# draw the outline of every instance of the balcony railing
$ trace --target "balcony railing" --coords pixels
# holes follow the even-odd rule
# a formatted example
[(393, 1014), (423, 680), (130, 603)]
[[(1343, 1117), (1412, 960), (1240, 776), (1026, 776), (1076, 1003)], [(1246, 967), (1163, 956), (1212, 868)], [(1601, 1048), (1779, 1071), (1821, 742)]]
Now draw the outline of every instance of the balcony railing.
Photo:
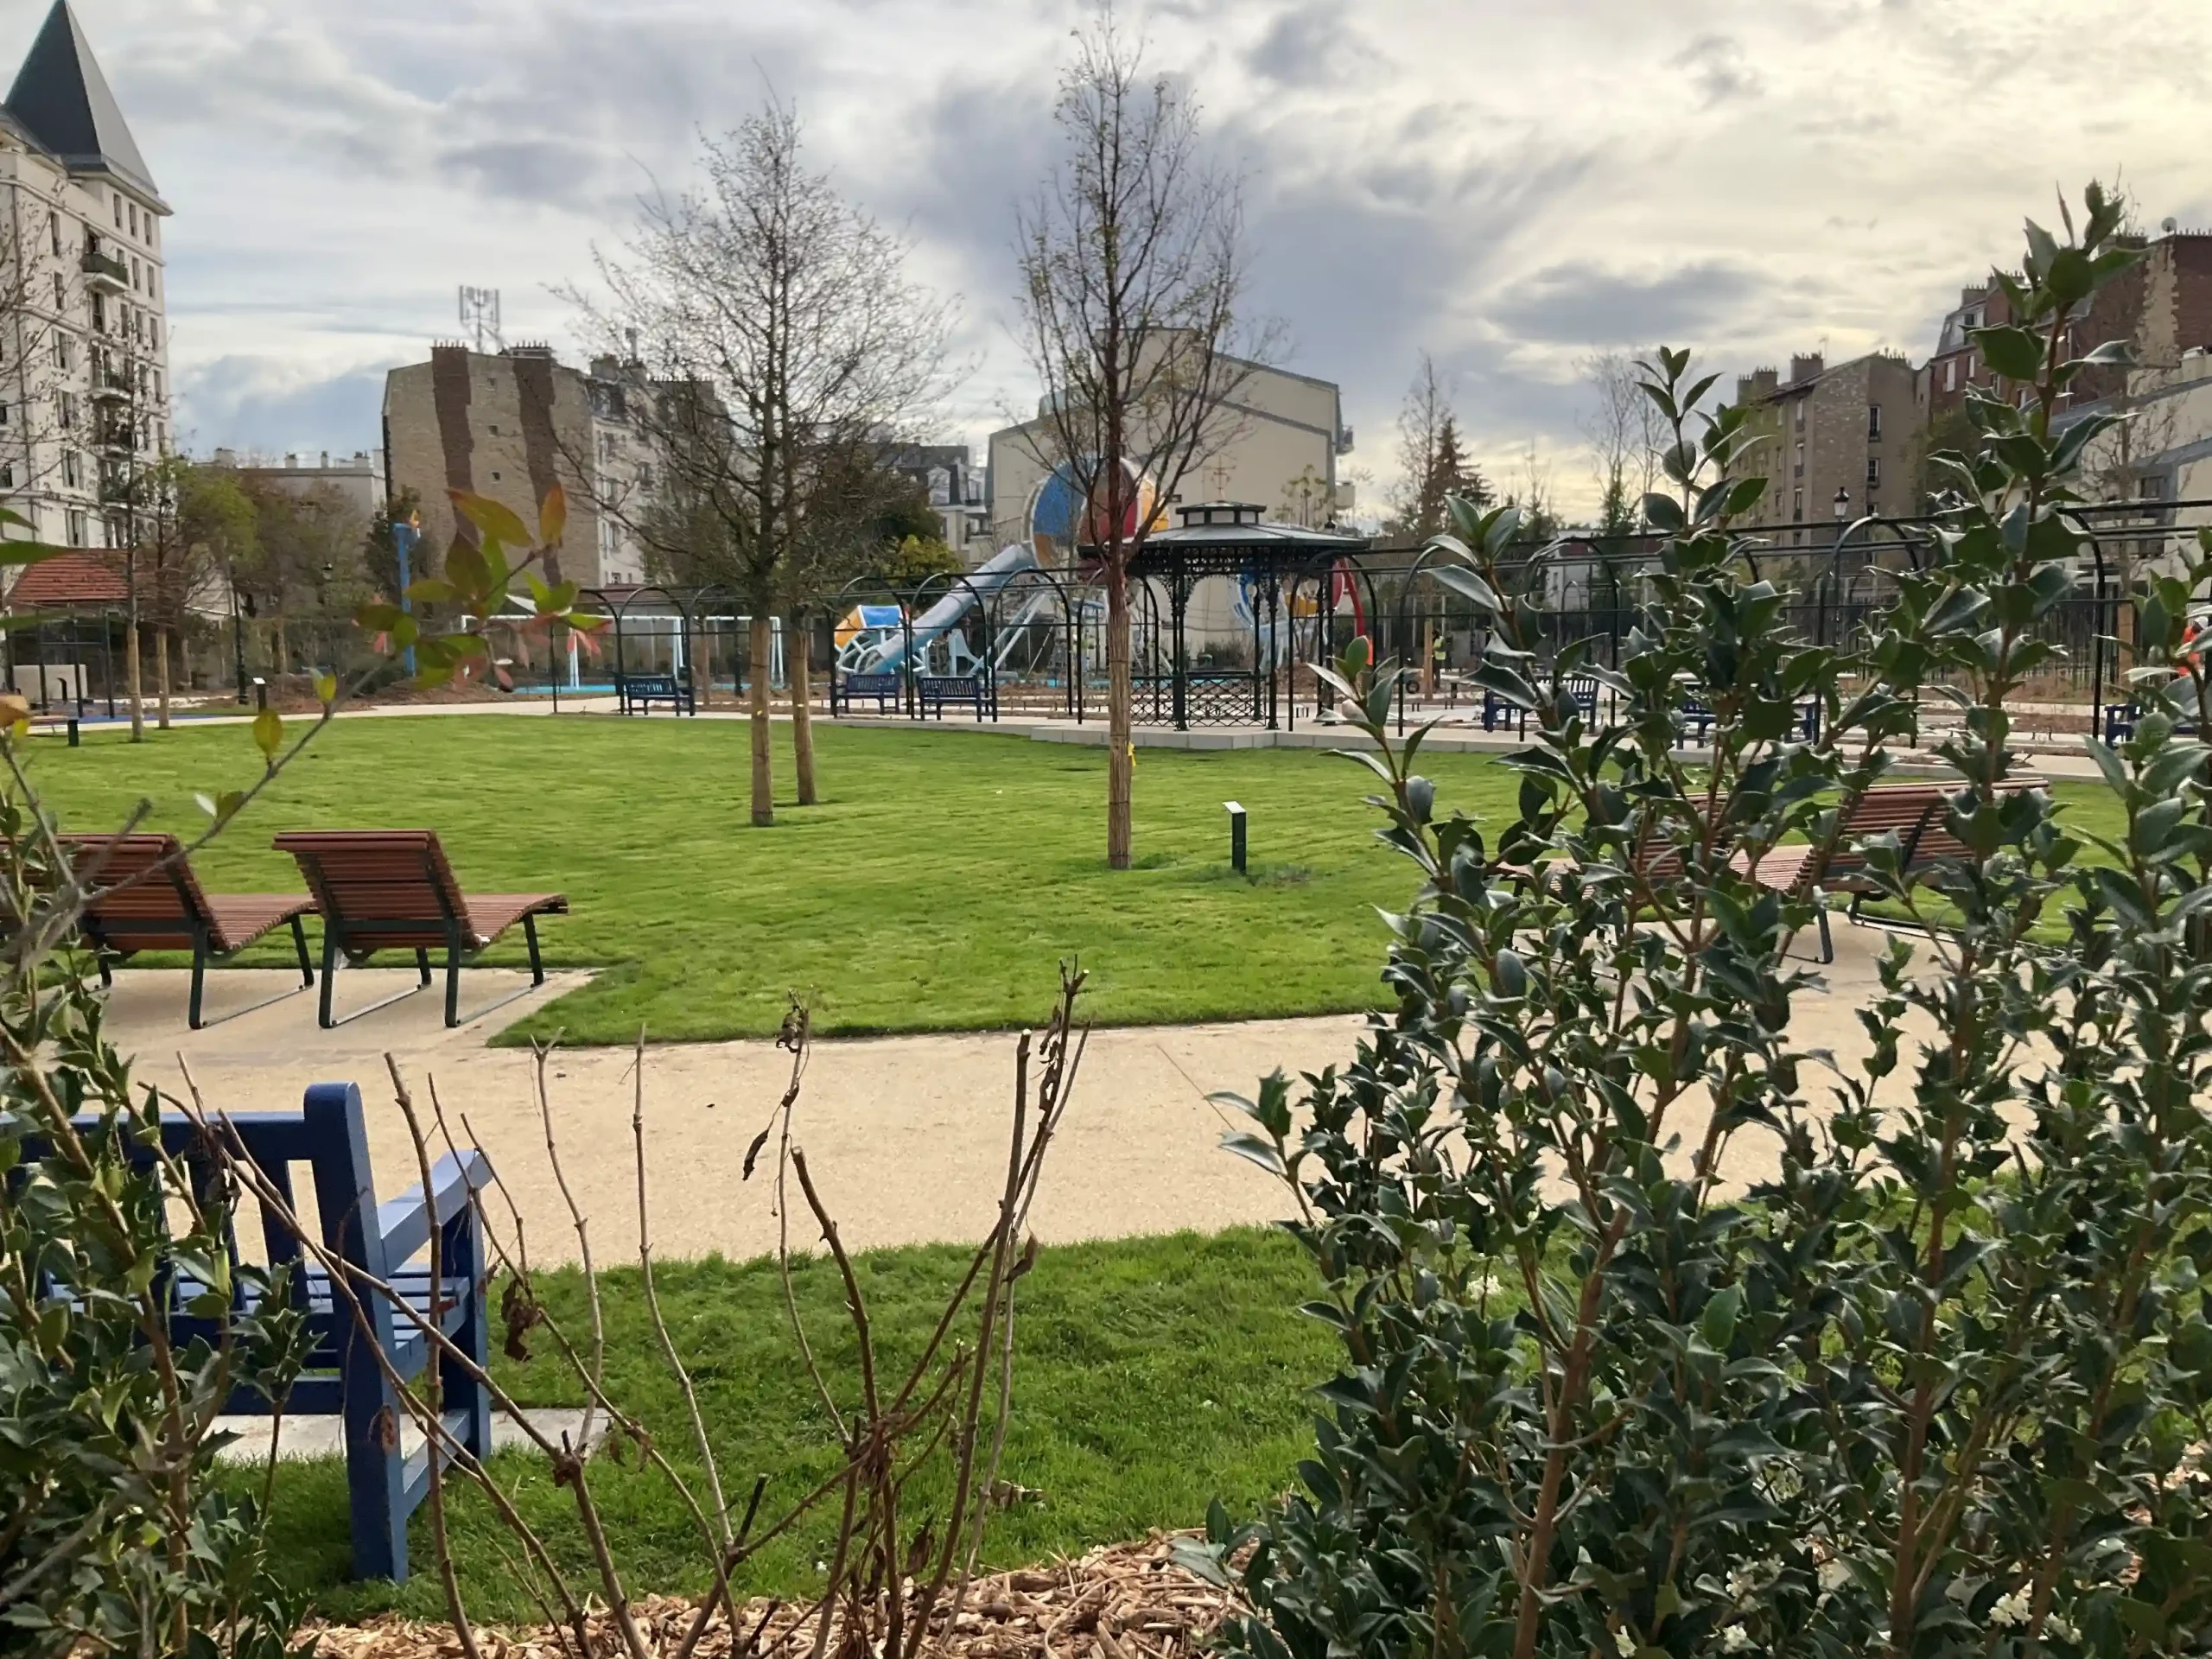
[(129, 268), (120, 260), (88, 248), (83, 256), (82, 267), (88, 280), (96, 286), (111, 284), (117, 290), (127, 290), (130, 285)]

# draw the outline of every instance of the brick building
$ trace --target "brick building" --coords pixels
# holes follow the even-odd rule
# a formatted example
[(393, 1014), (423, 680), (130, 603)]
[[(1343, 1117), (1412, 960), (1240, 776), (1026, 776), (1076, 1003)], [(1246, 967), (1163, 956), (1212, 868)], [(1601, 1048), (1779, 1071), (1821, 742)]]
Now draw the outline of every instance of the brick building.
[(1757, 518), (1765, 525), (1791, 527), (1782, 536), (1784, 544), (1813, 546), (1826, 540), (1815, 526), (1874, 513), (1902, 517), (1916, 510), (1910, 469), (1922, 416), (1914, 369), (1902, 354), (1877, 352), (1829, 368), (1820, 353), (1793, 357), (1786, 380), (1775, 368), (1762, 368), (1738, 378), (1735, 404), (1751, 411), (1746, 429), (1760, 440), (1738, 470), (1768, 479), (1770, 493)]
[[(2130, 340), (2145, 367), (2177, 371), (2184, 352), (2212, 345), (2212, 234), (2169, 229), (2154, 238), (2134, 238), (2145, 250), (2145, 258), (2094, 296), (2089, 312), (2069, 323), (2069, 347), (2077, 355), (2115, 338)], [(2013, 321), (2003, 291), (1992, 283), (1962, 288), (1959, 304), (1945, 315), (1926, 373), (1929, 418), (1940, 419), (1962, 404), (1967, 387), (1997, 388), (1997, 381), (1967, 334), (1975, 327), (2003, 326)], [(2067, 401), (2075, 404), (2111, 398), (2126, 391), (2126, 371), (2114, 367), (2087, 370), (2075, 382)], [(2024, 396), (2019, 388), (2001, 387), (2005, 395)]]
[(625, 508), (652, 488), (652, 468), (645, 441), (628, 416), (629, 380), (609, 359), (595, 362), (591, 374), (562, 365), (545, 346), (518, 346), (492, 354), (442, 343), (427, 361), (389, 372), (384, 405), (384, 432), (391, 486), (395, 493), (412, 488), (420, 499), (425, 543), (442, 551), (451, 546), (460, 526), (448, 490), (464, 490), (499, 500), (532, 525), (545, 493), (556, 480), (566, 493), (569, 515), (563, 542), (551, 561), (556, 575), (589, 588), (639, 583), (646, 578), (643, 548), (620, 519)]

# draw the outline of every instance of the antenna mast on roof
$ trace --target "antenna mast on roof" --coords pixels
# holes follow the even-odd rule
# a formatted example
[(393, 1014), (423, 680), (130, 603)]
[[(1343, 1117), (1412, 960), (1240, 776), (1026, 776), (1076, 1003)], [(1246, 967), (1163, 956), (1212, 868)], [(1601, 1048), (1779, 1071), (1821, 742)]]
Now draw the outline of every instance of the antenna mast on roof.
[(495, 353), (504, 350), (500, 316), (500, 295), (499, 289), (462, 286), (458, 290), (458, 318), (464, 334), (472, 334), (477, 353)]

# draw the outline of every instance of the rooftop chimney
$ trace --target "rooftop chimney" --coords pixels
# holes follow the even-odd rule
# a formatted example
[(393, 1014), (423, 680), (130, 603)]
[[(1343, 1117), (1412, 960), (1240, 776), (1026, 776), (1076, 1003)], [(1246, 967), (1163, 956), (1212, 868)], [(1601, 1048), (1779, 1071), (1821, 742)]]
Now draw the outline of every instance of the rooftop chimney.
[(1797, 384), (1816, 378), (1824, 372), (1824, 358), (1821, 353), (1801, 355), (1793, 355), (1790, 361), (1789, 380), (1791, 384)]

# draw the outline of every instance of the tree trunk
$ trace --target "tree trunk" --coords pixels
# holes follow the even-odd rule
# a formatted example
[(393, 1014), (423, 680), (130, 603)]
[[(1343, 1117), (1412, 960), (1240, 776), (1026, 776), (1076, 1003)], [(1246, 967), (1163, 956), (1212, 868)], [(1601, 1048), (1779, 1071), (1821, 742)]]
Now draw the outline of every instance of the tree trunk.
[(773, 824), (770, 706), (771, 682), (772, 622), (766, 606), (756, 604), (750, 622), (751, 822), (757, 827)]
[(280, 677), (286, 672), (289, 662), (289, 650), (285, 617), (280, 613), (275, 620), (273, 628), (274, 642), (272, 660), (270, 677), (273, 679)]
[(810, 721), (810, 651), (811, 634), (804, 617), (795, 617), (786, 634), (787, 674), (793, 722), (794, 752), (798, 805), (815, 805), (818, 801)]
[(125, 673), (131, 742), (142, 741), (144, 733), (142, 659), (139, 622), (134, 607), (127, 621), (125, 645)]
[(1126, 567), (1121, 560), (1109, 556), (1106, 573), (1109, 729), (1109, 800), (1107, 856), (1109, 869), (1129, 868), (1132, 856), (1133, 724), (1130, 620)]
[(171, 693), (169, 631), (166, 626), (157, 626), (156, 632), (156, 677), (158, 704), (158, 728), (164, 731), (171, 729)]

